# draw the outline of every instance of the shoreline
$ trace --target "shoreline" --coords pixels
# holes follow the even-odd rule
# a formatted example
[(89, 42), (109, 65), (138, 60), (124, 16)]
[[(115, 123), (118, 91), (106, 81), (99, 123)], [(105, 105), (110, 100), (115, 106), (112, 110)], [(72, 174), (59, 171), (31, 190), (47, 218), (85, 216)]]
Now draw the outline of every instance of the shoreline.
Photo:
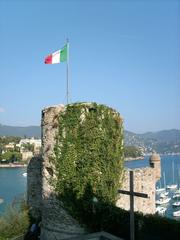
[[(134, 157), (125, 158), (124, 162), (125, 161), (131, 161), (140, 160), (144, 160), (145, 157), (147, 157), (151, 156), (151, 154), (147, 154), (142, 157), (132, 158)], [(159, 153), (160, 156), (180, 156), (180, 153), (173, 153), (165, 154)]]
[(130, 158), (125, 158), (125, 161), (129, 161), (140, 160), (144, 160), (144, 157), (139, 157), (135, 158), (129, 157)]
[(27, 164), (0, 164), (0, 168), (22, 168), (20, 167), (24, 168), (22, 167), (27, 167)]

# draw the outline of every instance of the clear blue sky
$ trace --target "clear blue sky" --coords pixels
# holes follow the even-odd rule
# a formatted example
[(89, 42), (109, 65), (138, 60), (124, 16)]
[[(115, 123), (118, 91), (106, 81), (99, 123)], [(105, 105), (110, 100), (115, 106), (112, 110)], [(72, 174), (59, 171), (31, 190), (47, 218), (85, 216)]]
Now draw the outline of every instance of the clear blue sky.
[(68, 36), (70, 43), (70, 64), (71, 102), (91, 101), (108, 105), (119, 111), (123, 117), (125, 129), (138, 133), (176, 128), (180, 130), (180, 1), (172, 0), (167, 1), (153, 0), (136, 1), (124, 0), (79, 1), (27, 0), (0, 0), (0, 47), (1, 51), (0, 64), (0, 123), (7, 125), (25, 126), (30, 125), (40, 125), (41, 109), (47, 106), (66, 102), (66, 64), (44, 65), (44, 57), (63, 46)]

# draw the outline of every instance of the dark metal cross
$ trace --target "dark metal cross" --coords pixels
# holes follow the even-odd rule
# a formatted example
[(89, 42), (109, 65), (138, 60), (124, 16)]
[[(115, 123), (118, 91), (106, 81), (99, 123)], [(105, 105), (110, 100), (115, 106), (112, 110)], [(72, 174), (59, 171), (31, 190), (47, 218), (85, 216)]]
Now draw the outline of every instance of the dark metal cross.
[(118, 193), (125, 194), (130, 196), (130, 240), (134, 240), (134, 199), (135, 195), (137, 197), (148, 198), (148, 195), (143, 193), (134, 192), (134, 186), (133, 175), (133, 171), (130, 171), (130, 191), (120, 190), (118, 190)]

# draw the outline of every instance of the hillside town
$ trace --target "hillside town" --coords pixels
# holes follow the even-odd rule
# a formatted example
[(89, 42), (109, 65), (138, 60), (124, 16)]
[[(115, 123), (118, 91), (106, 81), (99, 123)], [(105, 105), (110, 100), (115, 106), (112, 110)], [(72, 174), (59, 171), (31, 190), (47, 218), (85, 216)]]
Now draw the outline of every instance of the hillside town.
[[(147, 155), (151, 155), (151, 153), (155, 151), (163, 155), (180, 155), (180, 135), (179, 130), (165, 130), (160, 132), (140, 134), (136, 134), (125, 130), (125, 141), (124, 152), (125, 160), (142, 159)], [(7, 164), (27, 164), (32, 157), (41, 154), (41, 139), (37, 136), (32, 137), (24, 135), (24, 137), (19, 137), (18, 134), (13, 136), (9, 136), (0, 134), (0, 166)], [(31, 136), (32, 136), (36, 129), (32, 128)], [(1, 131), (3, 126), (1, 124)], [(24, 131), (28, 129), (26, 129), (26, 127)]]
[(8, 137), (7, 137), (3, 136), (4, 137), (0, 137), (0, 163), (1, 165), (8, 164), (28, 164), (29, 160), (34, 156), (36, 156), (40, 154), (41, 150), (41, 139), (37, 139), (33, 137), (31, 138)]

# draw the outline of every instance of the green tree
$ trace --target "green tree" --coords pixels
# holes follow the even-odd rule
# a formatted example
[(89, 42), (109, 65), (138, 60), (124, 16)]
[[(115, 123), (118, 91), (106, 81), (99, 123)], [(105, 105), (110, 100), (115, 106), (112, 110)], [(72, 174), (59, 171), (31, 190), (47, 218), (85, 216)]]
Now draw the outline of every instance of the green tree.
[(29, 151), (34, 152), (34, 144), (26, 143), (27, 144), (23, 144), (22, 146), (24, 149), (25, 150)]
[(20, 162), (22, 160), (22, 156), (21, 153), (13, 151), (14, 152), (9, 151), (7, 152), (6, 152), (3, 154), (2, 154), (1, 158), (7, 160), (9, 162), (14, 162), (15, 161)]
[(143, 156), (142, 152), (138, 147), (132, 146), (125, 146), (124, 148), (124, 152), (125, 158), (129, 158), (127, 157), (132, 158), (142, 157)]

